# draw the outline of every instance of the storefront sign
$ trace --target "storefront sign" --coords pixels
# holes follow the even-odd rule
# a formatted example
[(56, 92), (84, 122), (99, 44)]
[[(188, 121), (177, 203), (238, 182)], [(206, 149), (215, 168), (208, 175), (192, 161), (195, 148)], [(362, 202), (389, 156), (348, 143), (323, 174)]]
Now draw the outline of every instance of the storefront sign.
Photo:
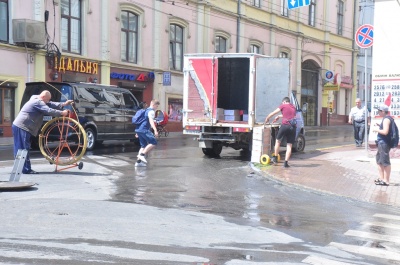
[(328, 83), (324, 85), (323, 88), (324, 91), (339, 91), (339, 85), (337, 84)]
[(344, 76), (341, 78), (341, 82), (340, 87), (343, 88), (348, 89), (352, 89), (354, 87), (352, 79), (350, 76)]
[(154, 72), (143, 73), (137, 74), (129, 74), (114, 72), (113, 71), (110, 75), (111, 80), (112, 79), (116, 79), (132, 81), (145, 82), (154, 81), (155, 76), (154, 73)]
[(98, 73), (98, 63), (79, 59), (75, 59), (71, 58), (61, 57), (59, 63), (57, 60), (57, 56), (55, 59), (56, 70), (58, 70), (58, 72), (63, 72), (64, 74), (67, 70), (68, 71), (83, 73), (97, 75)]

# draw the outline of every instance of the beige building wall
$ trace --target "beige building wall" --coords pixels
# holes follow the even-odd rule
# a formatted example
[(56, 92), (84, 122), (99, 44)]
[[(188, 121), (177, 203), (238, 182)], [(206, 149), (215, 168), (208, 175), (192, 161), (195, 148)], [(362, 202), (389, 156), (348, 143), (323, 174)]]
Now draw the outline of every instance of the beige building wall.
[[(183, 53), (215, 53), (215, 37), (221, 36), (227, 39), (227, 52), (234, 53), (238, 51), (242, 53), (249, 52), (252, 45), (258, 46), (261, 54), (276, 57), (286, 54), (291, 60), (291, 85), (301, 103), (311, 104), (307, 115), (308, 125), (321, 125), (321, 113), (332, 103), (336, 104), (332, 116), (342, 117), (346, 116), (354, 94), (352, 89), (340, 88), (336, 91), (326, 91), (324, 73), (329, 70), (342, 76), (349, 76), (356, 80), (356, 57), (353, 49), (354, 17), (357, 17), (354, 1), (344, 0), (343, 27), (342, 35), (337, 34), (337, 25), (339, 0), (315, 0), (315, 25), (309, 25), (310, 7), (303, 7), (287, 11), (281, 6), (286, 2), (282, 0), (262, 1), (259, 7), (253, 6), (251, 1), (225, 0), (210, 0), (206, 1), (188, 0), (163, 1), (149, 0), (123, 0), (119, 1), (107, 0), (90, 1), (82, 0), (82, 54), (72, 54), (63, 52), (63, 56), (68, 56), (84, 60), (99, 62), (99, 78), (104, 85), (113, 82), (110, 78), (111, 69), (120, 69), (126, 71), (137, 71), (154, 72), (155, 80), (151, 87), (151, 95), (161, 100), (161, 109), (168, 110), (168, 99), (182, 97), (183, 71), (171, 69), (169, 64), (170, 48), (169, 43), (170, 33), (169, 24), (176, 24), (184, 28)], [(11, 76), (26, 81), (49, 79), (49, 73), (44, 70), (46, 62), (44, 49), (27, 49), (15, 46), (11, 37), (8, 44), (0, 44), (0, 53), (6, 58), (16, 58), (16, 70), (11, 72), (8, 66), (0, 65), (0, 76), (7, 77)], [(47, 26), (50, 40), (60, 47), (61, 38), (60, 33), (60, 1), (28, 1), (10, 1), (10, 20), (17, 18), (35, 19), (44, 21), (44, 10), (49, 10), (50, 14)], [(134, 63), (121, 62), (121, 10), (126, 10), (138, 14), (138, 62)], [(305, 68), (313, 66), (314, 88), (304, 81)], [(163, 86), (163, 72), (171, 72), (172, 86)], [(26, 53), (33, 55), (34, 59), (32, 63), (26, 61)], [(15, 93), (19, 101), (22, 94), (23, 85)], [(308, 95), (314, 89), (313, 99)], [(19, 110), (19, 104), (15, 104), (15, 110)]]

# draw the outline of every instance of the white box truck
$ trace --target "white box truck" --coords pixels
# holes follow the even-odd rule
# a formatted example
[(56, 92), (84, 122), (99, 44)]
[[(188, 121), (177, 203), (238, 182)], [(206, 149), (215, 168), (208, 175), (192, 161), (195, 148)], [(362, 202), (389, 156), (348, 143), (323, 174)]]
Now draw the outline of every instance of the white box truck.
[[(265, 117), (280, 105), (284, 97), (290, 97), (297, 110), (297, 127), (296, 142), (293, 146), (294, 151), (303, 151), (305, 146), (304, 125), (302, 111), (296, 98), (290, 88), (290, 61), (286, 58), (273, 58), (257, 54), (243, 53), (199, 53), (197, 54), (185, 54), (184, 59), (183, 104), (183, 133), (196, 136), (199, 146), (205, 155), (212, 156), (219, 156), (223, 147), (231, 147), (237, 150), (256, 151), (253, 147), (253, 134), (256, 127), (265, 127), (270, 126), (272, 132), (276, 132), (279, 124), (264, 125)], [(259, 162), (259, 155), (252, 155), (252, 162)]]

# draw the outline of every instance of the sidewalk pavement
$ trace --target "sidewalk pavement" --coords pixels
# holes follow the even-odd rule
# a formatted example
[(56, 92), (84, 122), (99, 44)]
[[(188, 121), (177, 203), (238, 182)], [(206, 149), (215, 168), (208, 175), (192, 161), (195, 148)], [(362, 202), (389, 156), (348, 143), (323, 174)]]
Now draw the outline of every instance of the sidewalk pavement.
[[(330, 148), (308, 151), (301, 153), (294, 153), (289, 162), (291, 168), (283, 168), (284, 153), (278, 166), (261, 166), (259, 167), (262, 172), (275, 180), (306, 188), (320, 192), (333, 194), (358, 200), (367, 202), (385, 204), (400, 207), (400, 158), (391, 159), (392, 165), (392, 172), (390, 180), (390, 186), (378, 186), (374, 184), (374, 179), (378, 178), (378, 171), (373, 152), (366, 153), (365, 148), (356, 148), (354, 144)], [(5, 145), (13, 145), (13, 137), (0, 137), (0, 146)]]
[(357, 148), (352, 144), (336, 147), (310, 151), (300, 154), (294, 154), (289, 162), (291, 168), (283, 168), (284, 152), (278, 165), (260, 166), (261, 171), (275, 180), (310, 189), (319, 192), (333, 194), (361, 201), (390, 205), (400, 207), (400, 159), (391, 159), (392, 168), (389, 186), (380, 186), (374, 184), (374, 180), (378, 178), (378, 169), (375, 160), (375, 156), (366, 152), (364, 148)]

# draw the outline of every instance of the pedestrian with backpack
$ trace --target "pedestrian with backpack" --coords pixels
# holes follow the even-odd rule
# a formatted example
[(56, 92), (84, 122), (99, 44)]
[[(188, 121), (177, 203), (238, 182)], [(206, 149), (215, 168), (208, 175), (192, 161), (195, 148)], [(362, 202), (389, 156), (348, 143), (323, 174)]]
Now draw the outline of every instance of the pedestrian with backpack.
[(383, 118), (381, 124), (376, 123), (373, 132), (378, 133), (376, 142), (378, 149), (376, 156), (376, 162), (378, 166), (379, 178), (375, 180), (375, 185), (389, 186), (389, 182), (391, 171), (391, 167), (390, 158), (389, 154), (392, 147), (391, 139), (391, 135), (393, 134), (392, 130), (392, 126), (394, 122), (393, 118), (389, 117), (389, 107), (383, 104), (378, 107), (378, 114)]
[[(141, 147), (137, 156), (137, 160), (134, 166), (147, 166), (147, 161), (146, 157), (149, 153), (157, 144), (156, 138), (158, 134), (154, 120), (155, 116), (155, 112), (160, 104), (158, 100), (154, 99), (150, 102), (150, 107), (140, 114), (144, 117), (136, 117), (136, 114), (132, 121), (133, 123), (135, 118), (136, 127), (135, 132), (137, 133)], [(151, 127), (154, 131), (154, 135), (150, 130)]]

